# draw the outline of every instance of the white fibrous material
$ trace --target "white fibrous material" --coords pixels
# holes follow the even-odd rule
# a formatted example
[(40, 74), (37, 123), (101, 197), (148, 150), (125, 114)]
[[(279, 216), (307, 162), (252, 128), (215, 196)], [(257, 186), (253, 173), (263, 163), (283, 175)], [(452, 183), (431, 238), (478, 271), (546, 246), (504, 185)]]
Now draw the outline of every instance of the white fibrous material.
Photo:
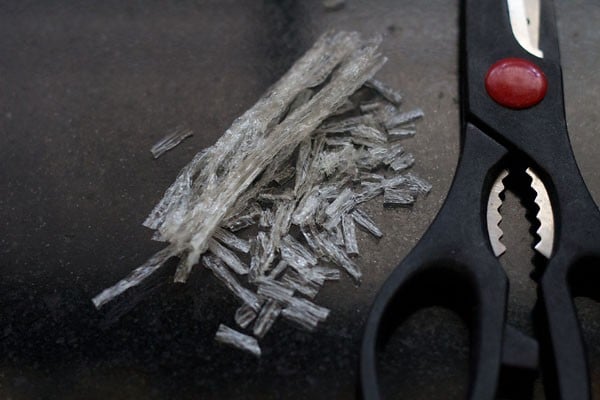
[(182, 127), (178, 127), (177, 129), (170, 134), (166, 136), (159, 141), (151, 148), (151, 152), (155, 159), (158, 158), (166, 152), (170, 150), (178, 145), (184, 140), (194, 134), (191, 130)]
[(430, 183), (406, 171), (416, 162), (405, 141), (416, 133), (416, 123), (424, 115), (420, 109), (399, 110), (403, 98), (396, 90), (372, 77), (386, 60), (378, 51), (380, 38), (363, 40), (358, 33), (332, 32), (324, 34), (255, 105), (238, 118), (214, 145), (199, 152), (180, 173), (144, 222), (145, 226), (155, 230), (154, 240), (165, 242), (166, 247), (114, 286), (105, 290), (92, 300), (98, 308), (144, 280), (172, 258), (180, 258), (173, 280), (184, 283), (195, 269), (202, 273), (210, 272), (241, 302), (233, 319), (243, 334), (221, 324), (216, 339), (260, 356), (257, 339), (272, 331), (276, 321), (284, 318), (311, 332), (326, 319), (330, 310), (315, 303), (321, 288), (329, 281), (337, 281), (345, 274), (359, 284), (365, 271), (360, 268), (358, 227), (378, 238), (384, 233), (360, 205), (368, 201), (388, 206), (409, 206), (432, 189)]
[(354, 218), (349, 214), (344, 214), (342, 217), (342, 223), (344, 238), (344, 244), (346, 249), (346, 253), (350, 255), (358, 255), (359, 253), (358, 244), (355, 231), (355, 225)]
[(345, 0), (324, 0), (323, 3), (322, 3), (326, 10), (333, 11), (338, 10), (344, 7), (345, 4)]
[(246, 304), (244, 304), (236, 310), (234, 318), (237, 324), (242, 328), (247, 328), (250, 324), (255, 319), (257, 315), (253, 308)]
[(279, 315), (281, 311), (282, 307), (279, 302), (273, 299), (268, 299), (265, 303), (260, 312), (253, 327), (253, 332), (254, 336), (261, 338), (266, 334), (276, 320)]
[(219, 342), (233, 346), (256, 356), (260, 358), (261, 350), (255, 337), (244, 334), (226, 326), (226, 325), (221, 324), (218, 329), (215, 338)]

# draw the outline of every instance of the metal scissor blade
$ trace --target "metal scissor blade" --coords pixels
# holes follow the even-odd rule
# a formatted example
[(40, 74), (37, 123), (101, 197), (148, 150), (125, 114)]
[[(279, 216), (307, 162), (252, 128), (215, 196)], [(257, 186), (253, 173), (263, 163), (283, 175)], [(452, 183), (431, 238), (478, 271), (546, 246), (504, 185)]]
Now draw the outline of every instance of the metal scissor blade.
[(536, 215), (540, 225), (536, 232), (539, 237), (539, 240), (535, 246), (535, 250), (547, 258), (550, 258), (553, 249), (555, 233), (554, 215), (548, 192), (543, 182), (535, 172), (531, 168), (527, 168), (526, 173), (532, 178), (531, 187), (536, 192), (535, 203), (539, 209)]
[[(530, 186), (535, 194), (533, 201), (538, 209), (536, 213), (536, 219), (538, 220), (539, 226), (536, 232), (538, 239), (535, 245), (534, 249), (548, 260), (551, 256), (554, 244), (555, 231), (554, 214), (547, 190), (543, 182), (535, 172), (531, 168), (527, 168), (525, 172), (531, 180)], [(487, 210), (486, 213), (488, 236), (494, 255), (499, 258), (507, 249), (501, 242), (503, 232), (499, 225), (503, 218), (500, 211), (503, 201), (502, 195), (505, 189), (504, 180), (509, 174), (508, 170), (504, 169), (499, 174), (493, 184), (488, 196)]]
[(502, 170), (494, 182), (488, 198), (487, 213), (487, 221), (488, 235), (491, 246), (495, 256), (499, 257), (506, 251), (506, 247), (500, 242), (503, 232), (499, 226), (502, 219), (499, 209), (502, 204), (502, 200), (501, 196), (505, 189), (503, 181), (508, 175), (508, 170)]
[(540, 0), (507, 0), (511, 26), (514, 36), (519, 44), (527, 51), (531, 54), (539, 58), (543, 58), (543, 53), (539, 48), (540, 12)]

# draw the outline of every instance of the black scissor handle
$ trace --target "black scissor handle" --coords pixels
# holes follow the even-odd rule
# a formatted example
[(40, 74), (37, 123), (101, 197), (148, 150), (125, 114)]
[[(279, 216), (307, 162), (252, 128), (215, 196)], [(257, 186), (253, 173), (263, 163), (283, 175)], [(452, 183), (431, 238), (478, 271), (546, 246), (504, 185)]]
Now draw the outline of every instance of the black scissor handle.
[[(533, 167), (542, 180), (550, 196), (555, 223), (555, 243), (552, 256), (544, 271), (540, 285), (541, 317), (544, 323), (540, 330), (549, 340), (542, 354), (548, 353), (552, 357), (545, 362), (546, 384), (556, 383), (553, 389), (561, 399), (590, 399), (590, 385), (584, 345), (572, 298), (582, 286), (596, 284), (595, 288), (600, 287), (600, 214), (587, 189), (578, 169), (570, 144), (566, 124), (557, 30), (552, 0), (541, 0), (540, 46), (544, 53), (543, 59), (538, 59), (519, 46), (512, 35), (506, 0), (463, 0), (462, 52), (463, 84), (462, 111), (466, 119), (475, 123), (496, 140)], [(529, 109), (516, 111), (496, 103), (484, 89), (484, 78), (491, 65), (505, 57), (518, 57), (536, 64), (547, 78), (548, 89), (543, 101)], [(582, 294), (598, 299), (600, 290), (595, 289)]]
[(437, 304), (453, 308), (466, 317), (471, 329), (471, 384), (469, 389), (470, 399), (494, 399), (502, 358), (502, 350), (506, 308), (507, 278), (490, 247), (485, 223), (482, 219), (489, 189), (506, 150), (469, 123), (465, 129), (461, 159), (450, 191), (442, 209), (422, 239), (406, 258), (391, 274), (377, 296), (366, 323), (361, 349), (360, 368), (360, 388), (363, 399), (380, 399), (377, 372), (377, 355), (391, 331), (407, 317), (432, 299), (436, 300)]
[(545, 340), (547, 357), (544, 364), (546, 377), (544, 381), (552, 393), (561, 399), (578, 400), (587, 400), (591, 398), (590, 376), (587, 363), (587, 357), (573, 298), (577, 296), (588, 297), (600, 302), (600, 242), (600, 214), (574, 165), (572, 169), (566, 168), (552, 181), (554, 188), (554, 198), (557, 199), (556, 218), (559, 223), (554, 254), (546, 267), (540, 283), (541, 316), (544, 330), (540, 332)]
[(540, 292), (542, 299), (542, 317), (548, 330), (545, 334), (546, 347), (541, 351), (547, 351), (544, 364), (546, 378), (544, 382), (547, 387), (545, 392), (555, 394), (559, 399), (580, 400), (589, 400), (591, 397), (588, 368), (586, 360), (586, 355), (578, 321), (572, 298), (572, 294), (568, 282), (568, 272), (572, 264), (555, 257), (550, 264), (550, 268), (543, 277), (540, 288)]
[(419, 253), (416, 252), (398, 267), (382, 289), (370, 313), (362, 342), (360, 371), (362, 397), (366, 399), (380, 399), (377, 371), (377, 361), (378, 353), (395, 327), (402, 322), (413, 312), (422, 307), (438, 304), (451, 308), (467, 318), (471, 333), (471, 374), (469, 392), (469, 399), (494, 399), (502, 360), (502, 343), (504, 330), (507, 283), (502, 271), (494, 265), (487, 266), (470, 264), (463, 264), (441, 259), (418, 265)]

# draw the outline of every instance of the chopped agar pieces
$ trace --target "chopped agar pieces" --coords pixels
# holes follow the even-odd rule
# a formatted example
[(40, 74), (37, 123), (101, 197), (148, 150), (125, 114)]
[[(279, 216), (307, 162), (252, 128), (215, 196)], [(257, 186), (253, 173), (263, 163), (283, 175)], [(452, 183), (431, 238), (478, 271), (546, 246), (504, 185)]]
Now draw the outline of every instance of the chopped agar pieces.
[[(377, 201), (386, 206), (409, 206), (431, 190), (431, 184), (407, 171), (415, 162), (414, 156), (407, 151), (405, 139), (414, 136), (417, 122), (423, 117), (422, 109), (400, 110), (402, 96), (394, 89), (373, 77), (386, 60), (379, 51), (380, 37), (365, 39), (355, 32), (328, 32), (321, 37), (257, 103), (236, 120), (214, 145), (199, 152), (180, 173), (144, 222), (145, 226), (155, 230), (153, 238), (168, 245), (121, 281), (97, 295), (92, 301), (98, 308), (144, 280), (174, 256), (180, 259), (173, 280), (184, 283), (195, 269), (203, 273), (210, 271), (240, 302), (233, 319), (245, 334), (220, 324), (215, 339), (260, 357), (261, 352), (257, 339), (269, 334), (278, 319), (284, 318), (311, 332), (328, 317), (330, 310), (314, 303), (326, 281), (337, 281), (345, 274), (358, 283), (365, 272), (360, 267), (358, 226), (379, 239), (383, 234), (371, 217), (358, 207), (364, 202)], [(192, 131), (178, 130), (157, 144), (152, 152), (157, 157), (183, 140)]]

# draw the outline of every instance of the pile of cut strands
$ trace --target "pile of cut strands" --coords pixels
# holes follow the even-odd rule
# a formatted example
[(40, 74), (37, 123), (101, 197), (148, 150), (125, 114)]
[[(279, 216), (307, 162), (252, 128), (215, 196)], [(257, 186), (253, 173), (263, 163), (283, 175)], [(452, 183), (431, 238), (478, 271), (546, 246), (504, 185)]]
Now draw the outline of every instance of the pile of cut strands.
[[(92, 301), (98, 308), (145, 279), (173, 257), (181, 258), (173, 280), (185, 283), (194, 266), (200, 264), (213, 273), (242, 303), (234, 317), (239, 329), (250, 331), (253, 337), (221, 324), (215, 338), (259, 356), (261, 352), (256, 338), (262, 338), (280, 316), (312, 331), (327, 317), (330, 311), (312, 301), (325, 281), (340, 280), (342, 270), (360, 283), (361, 271), (354, 258), (359, 252), (356, 236), (356, 224), (378, 238), (383, 235), (370, 217), (357, 206), (382, 194), (384, 206), (410, 206), (418, 196), (431, 190), (427, 182), (405, 171), (415, 162), (413, 156), (405, 151), (400, 141), (415, 134), (414, 121), (422, 117), (422, 110), (400, 111), (401, 95), (373, 78), (386, 60), (378, 51), (381, 38), (363, 40), (358, 33), (330, 32), (323, 35), (255, 105), (238, 118), (213, 146), (202, 151), (183, 169), (143, 224), (155, 231), (154, 239), (169, 244), (121, 281), (97, 295)], [(237, 232), (251, 226), (258, 227), (258, 234), (248, 241)], [(298, 235), (289, 234), (292, 226)]]

